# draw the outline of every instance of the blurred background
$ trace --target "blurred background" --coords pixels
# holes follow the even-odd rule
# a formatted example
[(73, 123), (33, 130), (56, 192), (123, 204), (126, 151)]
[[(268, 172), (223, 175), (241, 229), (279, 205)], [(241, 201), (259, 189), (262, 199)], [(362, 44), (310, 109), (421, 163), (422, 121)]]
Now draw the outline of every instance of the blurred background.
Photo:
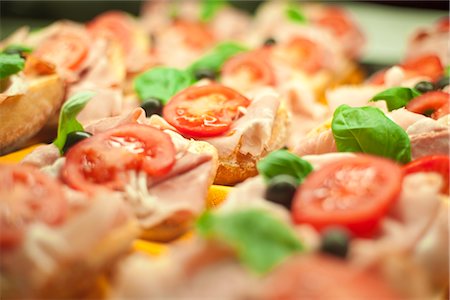
[[(362, 59), (362, 63), (377, 65), (387, 65), (397, 63), (403, 56), (408, 37), (419, 27), (428, 25), (440, 18), (448, 16), (449, 10), (449, 1), (407, 1), (315, 1), (346, 7), (360, 24), (367, 37), (367, 44), (365, 53)], [(143, 1), (74, 1), (68, 0), (52, 1), (0, 0), (0, 36), (2, 40), (20, 26), (28, 25), (34, 28), (43, 27), (58, 19), (69, 19), (82, 22), (88, 21), (100, 13), (107, 10), (123, 10), (138, 16)], [(229, 2), (233, 5), (251, 13), (255, 11), (262, 1), (235, 0)]]

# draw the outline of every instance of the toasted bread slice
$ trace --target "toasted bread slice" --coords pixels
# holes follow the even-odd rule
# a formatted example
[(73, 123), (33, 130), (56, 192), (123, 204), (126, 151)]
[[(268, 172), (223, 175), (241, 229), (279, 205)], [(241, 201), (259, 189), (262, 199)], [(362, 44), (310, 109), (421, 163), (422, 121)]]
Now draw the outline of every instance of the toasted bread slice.
[(4, 95), (0, 95), (0, 107), (0, 154), (6, 153), (15, 149), (42, 129), (48, 120), (61, 105), (64, 95), (64, 84), (61, 78), (56, 74), (41, 76), (31, 79), (27, 79), (27, 87), (25, 93), (10, 96)]

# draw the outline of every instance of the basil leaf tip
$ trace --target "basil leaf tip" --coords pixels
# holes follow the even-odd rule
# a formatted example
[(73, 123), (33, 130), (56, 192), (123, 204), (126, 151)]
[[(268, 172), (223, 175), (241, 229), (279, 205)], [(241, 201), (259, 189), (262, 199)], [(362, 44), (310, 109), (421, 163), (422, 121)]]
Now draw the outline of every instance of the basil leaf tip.
[(202, 0), (201, 3), (201, 9), (200, 20), (203, 22), (207, 22), (214, 18), (214, 17), (219, 9), (226, 4), (227, 0)]
[(257, 163), (257, 168), (259, 172), (267, 182), (272, 178), (278, 175), (289, 175), (296, 179), (297, 184), (301, 184), (307, 176), (313, 169), (312, 165), (308, 162), (302, 159), (296, 155), (286, 150), (279, 150), (271, 153)]
[(209, 70), (219, 74), (222, 66), (228, 59), (237, 54), (248, 50), (247, 48), (239, 44), (232, 42), (223, 42), (212, 49), (211, 51), (189, 66), (187, 70), (194, 78), (196, 71), (201, 70)]
[(7, 54), (15, 54), (26, 53), (30, 53), (34, 50), (30, 47), (25, 45), (17, 44), (12, 44), (7, 46), (0, 52)]
[(290, 3), (292, 4), (288, 4), (286, 8), (285, 13), (288, 19), (293, 22), (301, 24), (305, 24), (307, 23), (307, 19), (305, 15), (299, 6), (294, 3)]
[(94, 92), (86, 91), (85, 92), (81, 92), (74, 95), (65, 102), (61, 108), (59, 119), (58, 129), (57, 136), (53, 143), (60, 151), (61, 155), (63, 152), (63, 148), (65, 144), (68, 134), (75, 131), (83, 131), (84, 129), (82, 125), (77, 121), (76, 117), (85, 106), (87, 103), (95, 94)]
[(18, 54), (12, 54), (0, 53), (0, 78), (5, 78), (11, 75), (15, 74), (19, 72), (24, 68), (25, 64), (25, 60)]
[(414, 98), (422, 94), (414, 88), (400, 87), (394, 87), (383, 91), (375, 95), (370, 101), (371, 102), (385, 100), (388, 110), (391, 111), (405, 106)]
[(197, 232), (206, 239), (212, 239), (220, 242), (232, 248), (236, 253), (239, 260), (251, 270), (258, 274), (264, 274), (272, 269), (291, 255), (304, 251), (305, 248), (292, 229), (286, 224), (270, 215), (269, 213), (262, 210), (254, 209), (248, 209), (225, 213), (215, 213), (208, 211), (201, 215), (196, 224)]
[(444, 74), (446, 77), (450, 77), (450, 65), (448, 65), (445, 67)]
[(411, 146), (409, 137), (405, 131), (398, 125), (388, 118), (380, 109), (373, 107), (352, 107), (345, 105), (341, 105), (336, 110), (333, 117), (331, 127), (336, 145), (339, 152), (358, 152), (370, 154), (387, 158), (394, 160), (403, 164), (408, 163), (411, 159)]
[(159, 99), (165, 104), (178, 92), (190, 86), (194, 80), (189, 73), (185, 71), (167, 67), (155, 67), (137, 76), (134, 81), (134, 88), (139, 98), (142, 102), (151, 97)]

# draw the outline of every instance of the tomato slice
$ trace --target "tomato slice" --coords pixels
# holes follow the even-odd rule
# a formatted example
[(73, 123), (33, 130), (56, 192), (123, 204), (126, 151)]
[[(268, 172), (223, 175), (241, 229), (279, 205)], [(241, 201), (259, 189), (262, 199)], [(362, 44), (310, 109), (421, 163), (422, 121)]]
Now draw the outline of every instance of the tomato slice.
[(69, 69), (74, 71), (78, 69), (87, 56), (89, 47), (84, 39), (75, 34), (69, 33), (59, 34), (49, 38), (42, 43), (35, 51), (33, 55), (42, 59), (42, 60), (50, 62), (61, 68)]
[(445, 17), (443, 18), (437, 22), (437, 26), (436, 26), (438, 31), (445, 32), (449, 32), (450, 30), (450, 19), (449, 17)]
[(313, 74), (320, 70), (323, 66), (324, 57), (326, 56), (324, 49), (314, 42), (309, 39), (302, 37), (295, 37), (285, 44), (276, 45), (275, 50), (278, 55), (282, 60), (296, 68), (308, 73)]
[(337, 7), (329, 7), (323, 9), (323, 11), (317, 20), (315, 21), (317, 25), (327, 29), (331, 31), (335, 36), (341, 37), (347, 34), (355, 29), (353, 24), (346, 14), (343, 10)]
[(72, 188), (93, 194), (102, 189), (122, 190), (128, 181), (129, 171), (144, 172), (149, 176), (162, 176), (170, 171), (175, 162), (175, 148), (169, 136), (165, 133), (153, 127), (137, 124), (127, 124), (109, 130), (82, 141), (71, 148), (66, 155), (66, 162), (61, 171), (62, 178)]
[(309, 175), (297, 191), (293, 203), (293, 218), (296, 223), (307, 223), (319, 230), (324, 229), (329, 226), (340, 226), (345, 227), (356, 236), (369, 237), (375, 232), (380, 221), (400, 194), (403, 175), (401, 168), (393, 162), (385, 159), (366, 155), (360, 155), (356, 157), (345, 159), (325, 166)]
[(41, 172), (36, 168), (24, 165), (0, 165), (0, 223), (1, 227), (0, 242), (0, 249), (11, 249), (19, 244), (28, 225), (35, 222), (40, 222), (52, 226), (62, 223), (65, 219), (67, 206), (62, 190), (56, 181)]
[(429, 77), (432, 81), (436, 81), (442, 76), (444, 72), (444, 68), (438, 56), (432, 54), (426, 55), (416, 58), (410, 59), (404, 62), (401, 66), (408, 74), (407, 74), (409, 78), (416, 76), (425, 76)]
[(133, 25), (131, 22), (131, 17), (124, 12), (116, 11), (110, 11), (99, 15), (89, 23), (87, 25), (88, 30), (92, 35), (116, 40), (122, 47), (125, 53), (129, 52), (132, 46), (133, 29)]
[(448, 102), (436, 110), (431, 114), (431, 117), (436, 120), (449, 114), (450, 112), (450, 103)]
[(410, 174), (420, 172), (433, 172), (437, 173), (442, 176), (443, 180), (443, 186), (441, 192), (449, 195), (450, 193), (449, 189), (450, 157), (447, 155), (434, 155), (430, 156), (423, 157), (409, 163), (403, 167), (405, 174)]
[(185, 43), (191, 47), (195, 49), (204, 49), (212, 45), (215, 41), (214, 34), (205, 26), (207, 25), (197, 22), (192, 22), (185, 20), (176, 20), (174, 23), (175, 28), (179, 31)]
[(387, 70), (383, 69), (384, 70), (381, 70), (372, 75), (368, 80), (368, 83), (375, 85), (384, 85), (385, 81), (385, 77)]
[(267, 49), (258, 50), (249, 52), (236, 55), (225, 62), (222, 68), (222, 74), (234, 76), (238, 78), (255, 84), (264, 85), (275, 85), (275, 76), (271, 66), (268, 61)]
[(447, 104), (447, 108), (450, 100), (450, 94), (442, 91), (431, 91), (414, 98), (406, 105), (406, 109), (413, 112), (421, 114), (428, 114), (431, 112), (439, 111), (439, 113), (433, 115), (435, 118), (440, 116), (441, 114), (445, 114), (445, 107)]
[(194, 137), (210, 137), (220, 135), (228, 131), (233, 121), (237, 119), (242, 114), (240, 109), (246, 107), (251, 103), (248, 99), (234, 90), (218, 84), (203, 86), (195, 86), (188, 88), (174, 96), (163, 109), (163, 115), (165, 119), (181, 133)]
[(268, 275), (263, 286), (262, 299), (267, 300), (296, 299), (381, 299), (385, 300), (402, 299), (397, 293), (390, 288), (388, 284), (384, 282), (373, 274), (359, 270), (351, 266), (348, 262), (332, 257), (317, 254), (315, 255), (299, 255), (291, 258), (281, 265)]

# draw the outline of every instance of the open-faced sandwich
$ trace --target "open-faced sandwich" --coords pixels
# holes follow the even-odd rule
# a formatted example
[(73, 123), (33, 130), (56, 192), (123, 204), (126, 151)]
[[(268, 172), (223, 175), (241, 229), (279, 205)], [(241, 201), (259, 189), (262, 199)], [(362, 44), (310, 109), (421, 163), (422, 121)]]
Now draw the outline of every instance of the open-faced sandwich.
[(26, 49), (16, 49), (18, 53), (12, 53), (14, 49), (10, 48), (6, 48), (0, 54), (0, 66), (1, 70), (0, 81), (0, 154), (6, 153), (20, 147), (43, 128), (48, 121), (57, 111), (61, 105), (64, 97), (64, 84), (62, 79), (55, 71), (53, 66), (33, 56), (28, 56), (24, 58), (20, 56), (21, 51), (29, 51)]
[[(260, 167), (262, 176), (255, 177), (237, 186), (219, 209), (204, 213), (197, 222), (195, 238), (175, 244), (159, 257), (135, 254), (121, 262), (112, 282), (111, 299), (134, 298), (139, 299), (148, 297), (185, 299), (200, 298), (235, 299), (332, 299), (339, 297), (346, 299), (401, 299), (438, 297), (448, 282), (448, 196), (442, 191), (444, 180), (448, 180), (448, 156), (439, 161), (447, 164), (447, 173), (428, 169), (425, 161), (417, 161), (403, 168), (391, 160), (373, 156), (347, 153), (299, 157), (286, 151), (275, 152), (262, 161)], [(150, 283), (145, 278), (156, 273), (160, 276)]]
[[(138, 220), (142, 231), (141, 236), (149, 240), (167, 241), (179, 236), (189, 230), (194, 217), (202, 212), (206, 205), (206, 193), (214, 178), (217, 167), (217, 153), (215, 148), (205, 142), (188, 140), (175, 132), (168, 130), (163, 131), (148, 124), (143, 110), (139, 108), (129, 114), (112, 118), (103, 119), (91, 125), (86, 126), (85, 131), (75, 118), (77, 113), (92, 95), (84, 92), (67, 101), (62, 108), (58, 136), (54, 143), (38, 148), (24, 159), (23, 163), (32, 164), (41, 168), (63, 182), (70, 188), (92, 197), (102, 194), (118, 197), (128, 204)], [(189, 181), (189, 185), (182, 184)]]
[(1, 227), (0, 242), (0, 274), (1, 294), (5, 299), (54, 298), (75, 298), (87, 296), (98, 284), (100, 276), (110, 270), (113, 262), (129, 251), (133, 241), (138, 236), (139, 230), (136, 220), (120, 198), (104, 194), (98, 194), (92, 197), (68, 189), (59, 182), (35, 167), (27, 165), (0, 165), (0, 223)]

